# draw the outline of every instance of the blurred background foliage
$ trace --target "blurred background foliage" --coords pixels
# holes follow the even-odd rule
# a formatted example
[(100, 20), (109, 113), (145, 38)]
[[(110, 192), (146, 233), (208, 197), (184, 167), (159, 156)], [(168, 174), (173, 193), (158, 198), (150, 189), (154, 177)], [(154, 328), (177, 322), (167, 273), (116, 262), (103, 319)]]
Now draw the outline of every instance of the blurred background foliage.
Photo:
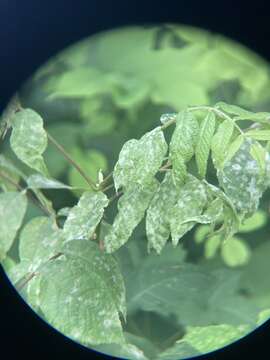
[[(166, 25), (131, 27), (101, 33), (65, 50), (47, 63), (21, 88), (19, 93), (22, 106), (34, 109), (43, 117), (47, 131), (54, 137), (81, 166), (90, 177), (97, 180), (99, 169), (106, 175), (111, 171), (123, 144), (131, 138), (137, 138), (158, 125), (161, 114), (169, 112), (178, 112), (187, 106), (213, 104), (220, 101), (236, 104), (253, 111), (270, 111), (270, 68), (268, 63), (246, 48), (221, 36), (186, 26)], [(144, 348), (147, 355), (152, 358), (169, 347), (178, 339), (183, 337), (188, 325), (198, 326), (218, 324), (251, 324), (249, 329), (256, 328), (258, 314), (270, 308), (270, 288), (268, 279), (270, 247), (269, 238), (269, 190), (262, 201), (259, 211), (243, 225), (238, 236), (223, 244), (218, 237), (207, 239), (208, 226), (202, 225), (186, 235), (182, 246), (172, 250), (170, 243), (160, 257), (153, 254), (147, 257), (144, 224), (138, 226), (129, 242), (116, 253), (126, 280), (129, 312), (125, 331), (129, 341)], [(159, 292), (168, 294), (169, 298), (149, 306), (143, 296), (137, 302), (132, 300), (133, 295), (140, 292), (140, 277), (151, 287), (157, 283), (158, 273), (150, 275), (151, 269), (180, 263), (184, 270), (175, 281), (182, 293), (172, 294), (169, 289), (161, 288)], [(84, 181), (51, 144), (45, 152), (45, 161), (52, 176), (73, 186), (80, 187), (86, 186)], [(78, 189), (72, 193), (65, 190), (55, 191), (51, 190), (44, 192), (57, 209), (74, 205), (81, 193)], [(5, 263), (7, 271), (16, 259), (16, 245)], [(29, 206), (26, 220), (40, 214), (36, 208)], [(6, 142), (3, 146), (2, 152), (17, 163)], [(116, 207), (111, 206), (106, 221), (110, 222), (115, 215)], [(114, 353), (114, 347), (106, 346), (103, 351)], [(205, 282), (200, 277), (202, 273), (211, 278)], [(186, 350), (182, 348), (171, 357)], [(191, 292), (190, 288), (196, 288), (197, 292)], [(30, 173), (20, 164), (21, 169)]]

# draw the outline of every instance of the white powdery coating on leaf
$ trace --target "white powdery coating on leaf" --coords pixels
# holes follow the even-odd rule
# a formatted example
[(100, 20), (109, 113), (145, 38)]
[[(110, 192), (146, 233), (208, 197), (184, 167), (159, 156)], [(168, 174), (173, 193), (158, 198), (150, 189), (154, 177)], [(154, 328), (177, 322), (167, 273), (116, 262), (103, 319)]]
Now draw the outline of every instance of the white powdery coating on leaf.
[(207, 203), (207, 193), (204, 184), (194, 177), (189, 174), (188, 180), (181, 190), (179, 194), (179, 199), (175, 205), (171, 208), (170, 213), (170, 226), (172, 241), (175, 246), (178, 244), (179, 239), (195, 225), (195, 222), (185, 223), (188, 218), (200, 216), (202, 212)]
[(260, 165), (250, 154), (251, 145), (253, 141), (248, 139), (243, 142), (239, 149), (230, 161), (226, 162), (223, 169), (217, 172), (218, 177), (220, 184), (223, 188), (226, 194), (231, 200), (238, 211), (249, 214), (252, 214), (258, 207), (261, 196), (266, 187), (266, 180), (260, 174)]
[[(97, 245), (91, 242), (75, 240), (67, 243), (63, 246), (62, 251), (66, 254), (66, 259), (59, 258), (59, 261), (51, 262), (42, 273), (40, 301), (40, 306), (47, 320), (54, 326), (68, 336), (77, 340), (83, 344), (118, 343), (124, 343), (124, 339), (118, 312), (122, 312), (125, 316), (125, 309), (122, 303), (122, 299), (125, 295), (124, 283), (120, 271), (116, 262), (110, 255), (102, 254)], [(112, 275), (118, 279), (116, 284), (112, 279)]]
[(63, 233), (65, 237), (65, 241), (69, 241), (75, 239), (89, 239), (93, 234), (104, 213), (104, 209), (109, 203), (107, 196), (101, 192), (93, 193), (95, 192), (85, 192), (81, 197), (77, 205), (70, 210), (63, 229)]
[(143, 218), (146, 210), (147, 209), (152, 198), (158, 187), (157, 181), (154, 178), (151, 185), (147, 185), (144, 187), (139, 186), (135, 186), (130, 190), (128, 189), (120, 199), (118, 203), (118, 213), (111, 228), (109, 232), (104, 239), (104, 245), (107, 252), (110, 253), (116, 250), (122, 246), (126, 242), (127, 242), (132, 233), (135, 228)]
[(167, 152), (167, 144), (160, 126), (147, 133), (139, 140), (132, 139), (125, 143), (119, 155), (119, 158), (115, 166), (113, 175), (116, 191), (122, 186), (129, 187), (133, 184), (145, 185), (147, 183), (151, 183), (153, 177), (160, 167)]
[(34, 111), (29, 109), (25, 109), (16, 113), (12, 119), (12, 125), (13, 129), (10, 140), (11, 147), (19, 159), (29, 166), (41, 172), (44, 172), (46, 168), (42, 156), (47, 146), (47, 135), (43, 127), (43, 121), (41, 117)]
[(40, 217), (37, 217), (31, 220), (23, 229), (20, 235), (19, 249), (20, 261), (29, 261), (31, 265), (30, 266), (29, 271), (34, 271), (42, 264), (49, 260), (52, 256), (57, 254), (62, 243), (62, 231), (56, 225), (53, 219), (44, 216)]
[(0, 196), (0, 260), (5, 257), (6, 253), (10, 248), (21, 225), (26, 211), (27, 205), (27, 199), (25, 194), (16, 192), (8, 192), (6, 193), (1, 193)]
[(166, 173), (166, 174), (156, 193), (151, 201), (150, 205), (147, 211), (146, 220), (146, 232), (148, 240), (148, 248), (154, 248), (159, 254), (166, 243), (168, 239), (170, 234), (169, 217), (169, 211), (174, 204), (177, 200), (179, 194), (179, 190), (174, 184), (171, 171)]

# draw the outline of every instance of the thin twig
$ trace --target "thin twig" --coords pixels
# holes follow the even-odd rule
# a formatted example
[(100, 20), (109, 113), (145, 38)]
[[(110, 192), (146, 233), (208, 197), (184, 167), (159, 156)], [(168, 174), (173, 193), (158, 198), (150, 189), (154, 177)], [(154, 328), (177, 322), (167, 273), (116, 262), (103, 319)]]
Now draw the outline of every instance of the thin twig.
[[(14, 285), (17, 290), (20, 291), (23, 289), (26, 284), (36, 276), (39, 274), (36, 270), (35, 272), (29, 273), (25, 275), (19, 280)], [(64, 254), (62, 253), (56, 253), (58, 254), (54, 255), (50, 258), (44, 263), (39, 266), (39, 268), (41, 268), (49, 262), (58, 258)]]
[[(51, 216), (51, 213), (38, 201), (36, 199), (32, 194), (31, 192), (27, 191), (26, 194), (31, 202), (36, 206), (40, 208), (46, 215)], [(17, 183), (7, 175), (2, 172), (0, 172), (0, 176), (14, 186), (19, 191), (27, 190), (29, 189), (25, 189)]]
[(94, 181), (88, 177), (81, 167), (76, 163), (66, 151), (63, 147), (64, 146), (60, 145), (47, 131), (47, 135), (49, 140), (62, 154), (71, 165), (76, 168), (76, 169), (80, 174), (86, 181), (91, 188), (95, 191), (97, 191), (97, 188)]
[(106, 187), (102, 189), (102, 188), (100, 189), (104, 192), (112, 188), (113, 186), (114, 188), (114, 184), (111, 184)]
[(167, 171), (172, 164), (168, 161), (166, 164), (161, 167), (160, 167), (159, 171)]
[(103, 187), (108, 181), (112, 176), (113, 174), (113, 172), (110, 172), (103, 180), (100, 184), (100, 187)]
[(123, 195), (123, 192), (119, 192), (114, 195), (114, 196), (109, 199), (109, 204), (110, 204), (116, 199), (122, 195)]

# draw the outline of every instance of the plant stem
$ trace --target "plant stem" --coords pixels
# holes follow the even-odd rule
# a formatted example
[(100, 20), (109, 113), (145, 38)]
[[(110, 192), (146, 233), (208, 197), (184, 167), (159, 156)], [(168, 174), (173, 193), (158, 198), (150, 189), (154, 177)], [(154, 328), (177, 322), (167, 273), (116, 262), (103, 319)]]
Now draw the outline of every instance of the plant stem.
[[(26, 193), (29, 199), (33, 204), (41, 209), (46, 215), (51, 216), (51, 214), (47, 208), (46, 208), (37, 200), (36, 199), (28, 190)], [(0, 177), (1, 177), (6, 180), (15, 187), (19, 191), (23, 191), (28, 189), (25, 189), (21, 186), (18, 184), (12, 179), (7, 175), (2, 172), (0, 172)]]
[(96, 186), (94, 181), (88, 177), (82, 169), (71, 157), (66, 151), (63, 147), (63, 146), (58, 143), (47, 131), (47, 135), (49, 140), (62, 154), (66, 159), (80, 174), (85, 180), (91, 188), (95, 191), (97, 191), (98, 190)]
[(117, 193), (112, 197), (109, 199), (109, 204), (113, 203), (112, 202), (123, 194), (123, 192), (118, 192), (120, 193)]
[(166, 164), (161, 167), (160, 167), (159, 171), (164, 172), (162, 171), (167, 171), (172, 164), (171, 164), (169, 160)]
[(114, 188), (114, 184), (111, 184), (107, 186), (108, 187), (102, 188), (100, 189), (104, 192), (112, 188), (113, 186)]
[[(37, 275), (40, 274), (37, 272), (38, 268), (36, 271), (29, 273), (28, 273), (25, 275), (19, 280), (14, 285), (17, 290), (20, 291), (24, 288), (25, 285)], [(54, 255), (50, 258), (44, 263), (39, 266), (39, 268), (41, 268), (49, 262), (58, 258), (64, 254), (62, 253), (56, 253), (58, 254)]]
[(113, 174), (113, 172), (110, 172), (104, 179), (100, 184), (101, 189), (108, 181), (112, 176)]

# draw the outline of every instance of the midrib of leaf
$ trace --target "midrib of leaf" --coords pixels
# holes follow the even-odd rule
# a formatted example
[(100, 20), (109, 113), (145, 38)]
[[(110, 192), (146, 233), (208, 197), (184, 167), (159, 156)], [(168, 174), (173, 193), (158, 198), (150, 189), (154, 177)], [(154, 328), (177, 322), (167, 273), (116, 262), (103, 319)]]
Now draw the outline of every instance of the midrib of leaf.
[[(146, 293), (150, 291), (152, 289), (157, 287), (167, 281), (168, 279), (176, 277), (175, 276), (174, 274), (173, 277), (170, 273), (170, 276), (166, 277), (166, 278), (161, 280), (161, 281), (155, 283), (148, 287), (146, 287), (141, 291), (138, 292), (130, 301), (130, 302), (134, 302), (135, 301)], [(140, 279), (140, 284), (142, 284), (141, 280), (141, 276)], [(180, 266), (176, 266), (180, 268), (182, 267)], [(152, 296), (152, 295), (150, 292), (149, 294)], [(164, 301), (164, 299), (161, 300)], [(176, 268), (175, 266), (174, 268)]]

